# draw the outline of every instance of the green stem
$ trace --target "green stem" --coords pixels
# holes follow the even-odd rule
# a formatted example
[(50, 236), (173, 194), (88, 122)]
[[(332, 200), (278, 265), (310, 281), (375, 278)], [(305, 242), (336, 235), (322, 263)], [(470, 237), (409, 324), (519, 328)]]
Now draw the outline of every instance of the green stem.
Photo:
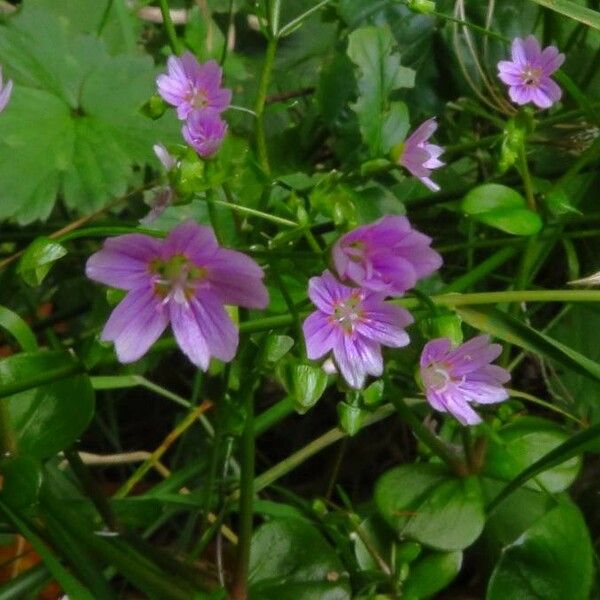
[(268, 155), (264, 125), (264, 109), (266, 100), (272, 71), (274, 64), (275, 55), (278, 41), (276, 37), (270, 37), (268, 42), (257, 94), (254, 110), (256, 114), (256, 141), (259, 163), (266, 174), (270, 176), (271, 172)]
[(533, 185), (527, 159), (524, 141), (519, 148), (519, 169), (521, 177), (523, 181), (525, 193), (529, 208), (533, 211), (537, 211), (536, 203)]
[(169, 43), (174, 54), (179, 55), (181, 51), (180, 43), (171, 16), (168, 3), (168, 0), (159, 0), (160, 8), (163, 19), (163, 22)]
[(241, 466), (240, 489), (240, 500), (239, 504), (240, 518), (238, 537), (239, 541), (235, 573), (231, 594), (232, 600), (246, 600), (248, 596), (248, 577), (250, 557), (250, 551), (253, 528), (254, 482), (255, 472), (255, 442), (254, 419), (254, 376), (250, 376), (242, 388), (244, 393), (243, 403), (246, 411), (244, 428), (241, 440)]
[(421, 422), (415, 415), (405, 402), (399, 397), (392, 398), (392, 403), (401, 417), (408, 423), (419, 440), (428, 447), (431, 451), (445, 462), (450, 469), (458, 476), (463, 477), (468, 474), (468, 470), (467, 466), (441, 439), (436, 436), (426, 427)]
[(302, 226), (295, 222), (287, 219), (258, 210), (247, 207), (237, 204), (233, 204), (220, 200), (207, 198), (206, 201), (209, 204), (224, 206), (235, 212), (238, 212), (242, 214), (251, 215), (283, 226), (297, 228), (301, 228)]
[(0, 400), (0, 455), (4, 458), (8, 458), (15, 455), (17, 450), (17, 445), (15, 436), (11, 425), (7, 402)]

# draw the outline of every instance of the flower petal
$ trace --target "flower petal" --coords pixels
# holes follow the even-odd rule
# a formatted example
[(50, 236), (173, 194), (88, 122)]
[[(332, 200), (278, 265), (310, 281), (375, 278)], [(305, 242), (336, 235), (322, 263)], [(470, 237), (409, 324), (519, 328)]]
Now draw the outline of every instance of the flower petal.
[(85, 270), (87, 277), (93, 280), (115, 288), (129, 290), (148, 285), (151, 281), (152, 275), (149, 269), (150, 263), (160, 256), (162, 242), (158, 239), (142, 234), (128, 234), (106, 240), (102, 249), (91, 256), (87, 261)]
[(203, 267), (205, 262), (208, 258), (213, 256), (218, 247), (218, 244), (212, 228), (200, 225), (192, 220), (188, 220), (174, 228), (163, 242), (162, 253), (162, 258), (167, 260), (176, 255), (181, 255), (187, 257), (199, 266)]
[(208, 273), (207, 278), (224, 303), (252, 308), (263, 309), (269, 305), (269, 297), (268, 292), (263, 282), (264, 273), (261, 267), (251, 258), (240, 252), (223, 248), (219, 248), (206, 265)]
[(131, 290), (113, 311), (106, 324), (100, 338), (105, 341), (113, 341), (119, 362), (128, 363), (134, 362), (143, 356), (164, 331), (168, 324), (169, 320), (167, 312), (155, 295), (151, 288)]
[(420, 361), (420, 366), (425, 367), (433, 363), (440, 362), (444, 360), (452, 347), (451, 342), (449, 338), (444, 337), (432, 340), (426, 343), (421, 354)]
[(407, 310), (397, 306), (379, 301), (370, 303), (367, 299), (363, 304), (364, 312), (364, 320), (360, 322), (356, 326), (356, 331), (366, 338), (389, 347), (399, 348), (410, 344), (410, 338), (404, 329), (414, 321), (413, 317)]
[(325, 271), (321, 276), (309, 278), (308, 296), (318, 309), (327, 314), (332, 314), (334, 310), (334, 304), (339, 301), (350, 296), (352, 292), (352, 289), (338, 282), (329, 271)]
[(337, 329), (333, 323), (329, 320), (328, 316), (319, 311), (315, 311), (306, 318), (302, 326), (305, 339), (308, 359), (317, 360), (321, 358), (331, 350), (337, 342), (339, 337)]

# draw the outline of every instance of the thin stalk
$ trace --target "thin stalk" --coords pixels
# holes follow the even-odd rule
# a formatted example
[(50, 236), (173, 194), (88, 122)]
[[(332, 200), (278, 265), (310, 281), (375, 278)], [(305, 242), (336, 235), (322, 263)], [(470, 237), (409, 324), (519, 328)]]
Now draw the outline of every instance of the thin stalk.
[(7, 404), (5, 401), (0, 400), (0, 449), (1, 457), (7, 458), (16, 454), (17, 448), (16, 439), (10, 421), (10, 417)]
[(288, 416), (294, 413), (294, 404), (292, 398), (287, 396), (270, 407), (255, 418), (254, 427), (255, 436), (257, 437)]
[(264, 122), (264, 109), (274, 62), (278, 41), (276, 37), (270, 37), (268, 42), (257, 94), (254, 110), (256, 116), (255, 135), (259, 162), (263, 170), (267, 175), (271, 174), (265, 135)]
[(165, 438), (161, 444), (150, 456), (118, 490), (113, 496), (116, 500), (127, 496), (135, 486), (145, 475), (160, 459), (174, 442), (195, 423), (199, 415), (209, 409), (213, 404), (209, 401), (205, 401), (189, 413)]
[(417, 438), (433, 452), (437, 456), (445, 462), (452, 472), (461, 477), (468, 475), (469, 470), (467, 466), (455, 453), (452, 449), (426, 427), (422, 423), (416, 416), (405, 402), (401, 398), (397, 397), (392, 399), (392, 403), (403, 420), (409, 424)]
[(253, 528), (253, 507), (254, 501), (255, 453), (254, 408), (254, 385), (256, 375), (252, 375), (242, 388), (244, 393), (243, 404), (245, 408), (245, 422), (241, 440), (241, 455), (240, 500), (239, 504), (240, 518), (238, 537), (239, 541), (234, 580), (231, 593), (232, 600), (246, 600), (248, 596), (248, 578), (250, 558), (250, 551)]
[(233, 204), (220, 200), (207, 198), (206, 201), (209, 204), (224, 206), (235, 212), (238, 212), (242, 214), (251, 215), (283, 226), (297, 228), (303, 227), (296, 222), (261, 211), (237, 204)]
[(181, 54), (181, 47), (169, 9), (168, 0), (159, 0), (159, 3), (166, 34), (173, 53), (177, 55)]
[(522, 143), (519, 152), (519, 169), (521, 177), (523, 181), (525, 193), (529, 208), (533, 211), (537, 211), (535, 196), (532, 180), (528, 165), (525, 147), (525, 143)]

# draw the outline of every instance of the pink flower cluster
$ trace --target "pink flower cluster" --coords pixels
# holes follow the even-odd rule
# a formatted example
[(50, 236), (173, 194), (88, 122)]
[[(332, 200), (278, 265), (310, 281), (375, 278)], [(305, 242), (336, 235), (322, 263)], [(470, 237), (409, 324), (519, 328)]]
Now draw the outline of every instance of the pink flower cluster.
[(194, 148), (201, 157), (208, 158), (217, 152), (226, 134), (227, 126), (220, 114), (230, 106), (232, 90), (221, 87), (222, 77), (222, 70), (216, 61), (210, 60), (202, 64), (188, 51), (180, 57), (172, 56), (167, 60), (167, 73), (159, 75), (157, 79), (158, 92), (166, 102), (176, 107), (178, 118), (185, 121), (182, 130), (182, 134), (187, 143)]
[(385, 298), (400, 296), (415, 285), (418, 280), (435, 272), (442, 264), (441, 256), (430, 247), (431, 239), (412, 228), (406, 217), (389, 215), (371, 224), (359, 227), (340, 238), (334, 246), (332, 253), (334, 266), (340, 280), (349, 284), (342, 283), (329, 271), (310, 279), (308, 294), (317, 310), (305, 320), (303, 327), (308, 357), (313, 360), (321, 359), (330, 352), (340, 373), (351, 387), (362, 388), (367, 375), (378, 376), (383, 372), (382, 346), (398, 348), (409, 344), (409, 337), (404, 329), (414, 321), (408, 310), (385, 302)]

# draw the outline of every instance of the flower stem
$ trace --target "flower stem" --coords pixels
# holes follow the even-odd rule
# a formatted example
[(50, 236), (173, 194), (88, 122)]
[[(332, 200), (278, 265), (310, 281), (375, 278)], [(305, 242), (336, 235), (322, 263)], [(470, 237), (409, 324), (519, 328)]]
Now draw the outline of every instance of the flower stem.
[(245, 424), (241, 439), (241, 455), (240, 500), (239, 504), (240, 520), (238, 535), (238, 552), (234, 580), (231, 592), (231, 600), (246, 600), (248, 596), (248, 576), (250, 557), (250, 551), (253, 528), (253, 514), (255, 463), (254, 401), (254, 385), (256, 375), (252, 375), (241, 387), (243, 391), (243, 403), (245, 410)]
[(537, 209), (532, 180), (527, 160), (525, 144), (521, 143), (519, 150), (519, 170), (523, 183), (528, 205), (531, 211), (537, 212)]
[(431, 450), (435, 454), (445, 462), (450, 469), (457, 475), (461, 477), (468, 475), (468, 467), (442, 440), (435, 435), (426, 427), (420, 421), (404, 401), (398, 397), (392, 398), (392, 403), (401, 417), (409, 424), (417, 438)]
[(267, 175), (271, 173), (267, 149), (264, 125), (264, 109), (274, 62), (277, 45), (277, 37), (271, 36), (268, 41), (263, 67), (259, 83), (255, 106), (254, 110), (256, 114), (256, 142), (259, 162), (262, 168)]
[(179, 55), (181, 52), (181, 47), (169, 9), (168, 0), (159, 0), (160, 8), (167, 37), (172, 50), (174, 54)]
[(6, 401), (0, 400), (0, 455), (4, 458), (8, 458), (12, 456), (16, 453), (17, 446), (15, 436), (10, 421), (10, 417)]

